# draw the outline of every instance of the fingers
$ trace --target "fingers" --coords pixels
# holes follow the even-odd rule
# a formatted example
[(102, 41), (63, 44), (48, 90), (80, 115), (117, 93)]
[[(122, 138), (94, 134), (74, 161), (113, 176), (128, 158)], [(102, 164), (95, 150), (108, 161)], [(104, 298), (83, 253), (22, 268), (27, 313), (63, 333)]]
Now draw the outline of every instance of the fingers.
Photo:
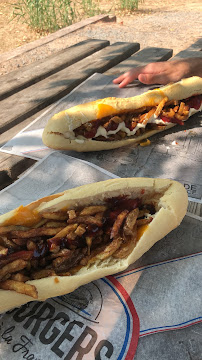
[(124, 79), (126, 74), (122, 74), (122, 75), (115, 79), (113, 81), (114, 84), (117, 84), (121, 83)]
[(114, 85), (115, 84), (119, 84), (120, 89), (121, 88), (125, 86), (130, 82), (127, 74), (129, 73), (124, 73), (126, 74), (123, 74), (117, 78), (113, 80)]
[(158, 74), (141, 74), (138, 76), (138, 80), (144, 84), (160, 84), (164, 85), (170, 82), (170, 79), (168, 75), (164, 73), (160, 73)]
[(122, 88), (126, 86), (131, 82), (134, 81), (129, 79), (131, 78), (127, 77), (126, 77), (124, 78), (123, 79), (119, 84), (119, 88)]
[(122, 88), (130, 83), (134, 80), (138, 78), (138, 80), (144, 84), (160, 84), (164, 85), (171, 82), (180, 80), (184, 75), (186, 71), (182, 61), (173, 61), (169, 62), (165, 62), (149, 63), (149, 64), (132, 69), (126, 73), (123, 74), (117, 78), (113, 80), (113, 84), (119, 84), (119, 87)]
[(128, 73), (123, 74), (117, 78), (113, 80), (114, 85), (115, 84), (119, 84), (119, 88), (122, 88), (126, 86), (134, 80), (138, 78), (138, 80), (144, 84), (165, 84), (169, 82), (170, 81), (168, 76), (164, 73), (152, 73), (154, 74), (148, 73), (141, 73), (137, 72), (135, 75), (133, 72), (132, 76), (129, 71)]
[(123, 74), (117, 78), (113, 80), (114, 85), (115, 84), (119, 84), (120, 89), (121, 88), (127, 85), (133, 81), (134, 80), (138, 78), (138, 76), (141, 72), (143, 67), (138, 67), (133, 69)]
[[(115, 84), (119, 84), (119, 87), (122, 88), (124, 87), (136, 79), (145, 84), (165, 84), (168, 80), (168, 78), (165, 73), (165, 64), (163, 63), (151, 63), (144, 66), (142, 66), (134, 68), (127, 72), (121, 75), (117, 78), (113, 80), (114, 85)], [(167, 63), (166, 66), (167, 68)]]

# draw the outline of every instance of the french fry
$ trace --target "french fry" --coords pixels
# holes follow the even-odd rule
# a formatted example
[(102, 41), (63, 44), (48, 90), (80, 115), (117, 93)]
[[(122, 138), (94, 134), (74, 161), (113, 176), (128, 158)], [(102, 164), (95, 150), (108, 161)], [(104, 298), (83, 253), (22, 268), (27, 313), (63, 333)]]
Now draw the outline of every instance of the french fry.
[[(91, 254), (86, 256), (80, 261), (80, 265), (82, 266), (86, 266), (87, 264), (89, 265), (93, 263), (97, 260), (97, 257), (96, 256), (101, 253), (106, 249), (106, 245), (102, 245), (100, 246), (99, 246), (95, 249), (91, 251)], [(70, 269), (71, 274), (72, 273), (72, 269)]]
[(0, 288), (6, 290), (13, 290), (19, 293), (27, 295), (35, 299), (39, 298), (38, 297), (38, 293), (35, 286), (21, 282), (13, 280), (5, 280), (7, 281), (0, 282)]
[(140, 115), (140, 120), (139, 122), (144, 124), (146, 127), (146, 125), (148, 122), (151, 116), (155, 113), (156, 109), (157, 108), (152, 108), (154, 109), (151, 109), (148, 113), (144, 114), (141, 116)]
[(86, 254), (90, 255), (90, 249), (92, 244), (93, 236), (86, 236), (86, 242), (88, 250), (88, 253)]
[(121, 226), (127, 215), (129, 211), (127, 210), (125, 210), (121, 212), (117, 217), (117, 218), (114, 223), (111, 231), (110, 238), (111, 239), (115, 238), (117, 236)]
[(75, 210), (71, 210), (67, 211), (67, 212), (69, 219), (74, 219), (76, 217), (76, 213)]
[(175, 116), (175, 112), (172, 108), (170, 109), (168, 110), (170, 111), (162, 111), (162, 115), (168, 117), (169, 118), (173, 118)]
[(0, 270), (0, 280), (2, 280), (9, 272), (9, 274), (14, 272), (19, 271), (25, 268), (27, 264), (27, 262), (21, 259), (19, 259), (14, 261), (10, 263), (9, 263), (2, 268)]
[(8, 248), (4, 247), (5, 246), (0, 246), (0, 255), (4, 255), (3, 256), (7, 255), (8, 251)]
[(43, 218), (47, 219), (56, 220), (66, 220), (67, 218), (67, 213), (63, 211), (60, 211), (56, 212), (44, 212), (41, 214)]
[(183, 102), (181, 102), (179, 107), (178, 114), (181, 115), (182, 115), (184, 111), (185, 103)]
[(96, 214), (95, 213), (95, 218), (101, 221), (103, 220), (103, 218), (104, 212), (100, 212)]
[(89, 224), (96, 225), (101, 227), (102, 225), (102, 221), (99, 220), (92, 216), (79, 216), (75, 219), (68, 219), (67, 222), (68, 224), (72, 224), (76, 222), (78, 224), (87, 224), (87, 225)]
[(157, 107), (154, 113), (154, 114), (156, 118), (159, 117), (160, 114), (163, 108), (168, 100), (168, 98), (166, 97), (162, 100), (161, 101)]
[(179, 108), (179, 106), (175, 106), (173, 109), (175, 113), (178, 112)]
[(66, 249), (66, 248), (61, 250), (57, 253), (53, 253), (47, 257), (48, 261), (50, 259), (53, 259), (59, 257), (68, 256), (70, 252), (70, 249)]
[(10, 279), (12, 274), (8, 273), (0, 280), (3, 281)]
[[(75, 232), (72, 232), (68, 234), (68, 239), (70, 242), (71, 243), (76, 239), (77, 235)], [(72, 244), (69, 246), (73, 245), (74, 247), (74, 244)]]
[(66, 226), (66, 222), (60, 221), (49, 221), (43, 226), (45, 227), (52, 228), (56, 228), (61, 227), (61, 228)]
[(32, 229), (25, 231), (11, 231), (11, 236), (18, 238), (31, 238), (39, 236), (50, 236), (55, 235), (60, 231), (64, 229), (62, 228), (47, 228), (44, 227), (40, 228)]
[(27, 243), (26, 245), (28, 250), (34, 251), (37, 247), (36, 243), (31, 240), (29, 240), (28, 238)]
[(98, 213), (103, 212), (107, 209), (107, 207), (103, 205), (99, 205), (95, 206), (90, 206), (85, 208), (80, 212), (80, 216), (89, 215), (87, 216), (91, 215), (94, 215)]
[(15, 273), (17, 274), (12, 274), (11, 276), (11, 280), (13, 280), (21, 282), (25, 282), (31, 279), (27, 276), (21, 273)]
[(112, 242), (108, 245), (106, 247), (104, 251), (100, 253), (96, 256), (96, 260), (104, 260), (113, 255), (117, 249), (121, 246), (123, 240), (122, 238), (118, 236), (119, 237), (114, 238)]
[(184, 121), (185, 119), (186, 121), (187, 116), (185, 115), (181, 115), (177, 113), (176, 112), (175, 117), (176, 119)]
[(45, 225), (48, 220), (46, 219), (42, 219), (40, 222), (33, 226), (33, 228), (38, 228), (44, 225)]
[[(69, 276), (73, 275), (72, 271), (71, 273), (69, 272), (64, 272), (59, 274), (61, 275), (59, 276)], [(79, 270), (80, 270), (81, 266), (79, 267), (77, 267), (75, 273)], [(72, 267), (71, 271), (74, 269)]]
[(27, 239), (26, 238), (22, 239), (24, 238), (12, 238), (12, 240), (16, 245), (21, 246), (25, 246), (27, 241)]
[(153, 219), (151, 216), (150, 218), (142, 219), (138, 219), (137, 222), (136, 221), (138, 227), (144, 225), (149, 224)]
[(5, 234), (12, 231), (19, 230), (25, 230), (23, 231), (30, 229), (28, 228), (23, 226), (11, 225), (9, 226), (4, 226), (0, 227), (0, 234)]
[(53, 242), (54, 240), (54, 239), (66, 237), (65, 236), (70, 233), (76, 229), (78, 225), (76, 224), (71, 224), (69, 225), (68, 225), (64, 228), (60, 230), (60, 231), (56, 233), (54, 237), (49, 239), (48, 241)]
[(177, 100), (170, 100), (166, 102), (165, 107), (172, 105), (176, 105), (175, 106), (179, 104), (179, 101)]
[(39, 279), (51, 276), (56, 276), (56, 274), (54, 270), (50, 269), (44, 269), (37, 271), (32, 274), (32, 278), (36, 280), (37, 279)]
[(0, 259), (0, 268), (1, 268), (10, 263), (14, 261), (15, 260), (20, 259), (26, 261), (30, 260), (31, 259), (33, 255), (33, 251), (29, 251), (23, 250), (22, 251), (18, 251), (10, 254), (5, 257), (6, 258)]
[(5, 236), (1, 236), (0, 239), (0, 244), (8, 248), (17, 249), (19, 248), (17, 244), (16, 244), (11, 240), (10, 240)]
[(123, 229), (123, 233), (125, 236), (132, 235), (133, 235), (134, 227), (136, 223), (139, 212), (139, 209), (137, 208), (133, 210), (127, 215), (126, 219)]
[(81, 224), (76, 228), (75, 233), (76, 235), (80, 237), (86, 232), (86, 226), (82, 224)]
[(127, 242), (121, 244), (120, 248), (112, 255), (115, 258), (124, 258), (129, 255), (135, 246), (137, 241), (137, 226), (135, 226), (134, 230), (133, 228), (133, 232), (132, 236), (128, 237), (128, 241), (125, 241)]

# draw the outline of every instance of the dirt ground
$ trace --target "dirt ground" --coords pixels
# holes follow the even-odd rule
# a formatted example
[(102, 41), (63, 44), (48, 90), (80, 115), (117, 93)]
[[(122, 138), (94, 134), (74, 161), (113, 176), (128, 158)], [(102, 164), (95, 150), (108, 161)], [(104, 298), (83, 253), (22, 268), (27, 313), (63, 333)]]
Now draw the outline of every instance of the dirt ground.
[[(39, 34), (28, 27), (27, 25), (16, 19), (12, 20), (12, 15), (13, 9), (12, 5), (16, 0), (0, 0), (0, 43), (1, 41), (0, 54), (40, 38), (40, 34)], [(181, 9), (185, 10), (188, 12), (191, 10), (202, 10), (202, 1), (200, 0), (158, 0), (155, 1), (151, 0), (145, 0), (139, 3), (139, 10), (129, 15), (125, 13), (115, 10), (119, 22), (134, 21), (137, 16), (146, 16), (153, 13), (159, 12), (163, 12), (173, 10), (178, 11)], [(105, 5), (104, 7), (106, 10), (107, 8)], [(100, 4), (103, 2), (101, 0)]]
[[(139, 3), (139, 9), (133, 13), (121, 12), (117, 7), (112, 9), (117, 17), (117, 22), (112, 24), (103, 23), (101, 24), (94, 24), (72, 34), (66, 39), (55, 41), (47, 46), (41, 47), (41, 49), (33, 52), (30, 56), (19, 58), (3, 64), (1, 74), (4, 74), (18, 67), (23, 66), (49, 55), (49, 54), (86, 39), (90, 37), (92, 38), (109, 39), (111, 44), (116, 41), (136, 41), (141, 44), (141, 48), (147, 46), (172, 47), (175, 53), (187, 47), (201, 36), (202, 31), (201, 24), (202, 4), (202, 0), (155, 0), (145, 0)], [(0, 0), (0, 54), (4, 53), (44, 36), (31, 29), (26, 25), (16, 19), (12, 20), (13, 4), (16, 0)], [(108, 12), (108, 2), (100, 0), (100, 9), (103, 5), (104, 10)]]

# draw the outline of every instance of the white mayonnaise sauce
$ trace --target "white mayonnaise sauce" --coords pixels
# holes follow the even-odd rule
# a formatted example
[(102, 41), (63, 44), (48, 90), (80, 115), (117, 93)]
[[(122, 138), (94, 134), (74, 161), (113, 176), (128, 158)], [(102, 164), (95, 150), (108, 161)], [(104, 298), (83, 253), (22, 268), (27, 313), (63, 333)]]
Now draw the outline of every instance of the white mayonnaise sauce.
[[(116, 130), (111, 130), (107, 132), (105, 128), (103, 126), (99, 126), (96, 133), (94, 137), (95, 138), (99, 136), (103, 136), (103, 137), (107, 138), (109, 135), (118, 133), (120, 130), (126, 132), (127, 136), (131, 136), (135, 134), (139, 128), (145, 128), (146, 125), (139, 123), (137, 125), (132, 131), (126, 127), (124, 122), (120, 122)], [(83, 141), (87, 139), (81, 135), (76, 138), (75, 137), (74, 131), (70, 131), (65, 133), (64, 132), (64, 137), (70, 139), (74, 139), (79, 143), (83, 143)], [(169, 122), (165, 122), (153, 114), (150, 118), (148, 122), (148, 123), (152, 123), (160, 125), (163, 124), (163, 125), (170, 124)], [(197, 111), (195, 108), (190, 108), (188, 118), (194, 114), (200, 111), (202, 111), (202, 103), (200, 107)]]

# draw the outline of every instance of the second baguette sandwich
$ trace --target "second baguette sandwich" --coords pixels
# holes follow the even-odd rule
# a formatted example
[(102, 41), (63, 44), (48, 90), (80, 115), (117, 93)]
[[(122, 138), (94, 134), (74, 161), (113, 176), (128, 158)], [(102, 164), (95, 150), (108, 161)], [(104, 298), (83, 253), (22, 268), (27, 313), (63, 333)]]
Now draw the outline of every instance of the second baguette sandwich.
[(170, 128), (177, 124), (182, 125), (195, 113), (202, 110), (202, 78), (198, 77), (191, 77), (180, 81), (142, 94), (131, 98), (106, 98), (83, 104), (70, 108), (55, 115), (49, 120), (44, 130), (42, 138), (45, 145), (54, 149), (74, 150), (79, 152), (107, 150), (137, 143), (157, 133)]
[(0, 272), (0, 311), (2, 312), (33, 300), (42, 300), (71, 292), (80, 286), (99, 278), (122, 271), (139, 258), (159, 240), (180, 224), (186, 212), (188, 200), (187, 193), (183, 186), (175, 181), (164, 179), (138, 178), (129, 178), (125, 179), (115, 179), (82, 186), (49, 197), (43, 198), (24, 207), (22, 206), (10, 212), (0, 216), (0, 239), (1, 243)]

